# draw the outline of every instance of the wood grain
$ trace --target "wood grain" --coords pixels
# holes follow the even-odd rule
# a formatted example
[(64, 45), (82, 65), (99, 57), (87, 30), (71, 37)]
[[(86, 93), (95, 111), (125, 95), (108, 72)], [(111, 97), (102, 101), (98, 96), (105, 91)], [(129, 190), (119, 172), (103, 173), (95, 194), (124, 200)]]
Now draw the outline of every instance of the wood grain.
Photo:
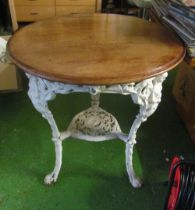
[(16, 16), (18, 21), (25, 21), (23, 22), (35, 21), (55, 16), (55, 7), (53, 6), (17, 6), (15, 7), (16, 11)]
[(18, 29), (18, 25), (16, 17), (15, 7), (14, 4), (14, 0), (8, 0), (9, 9), (12, 23), (12, 27), (14, 32)]
[(33, 6), (37, 5), (42, 6), (50, 6), (48, 5), (53, 6), (55, 5), (55, 0), (14, 0), (16, 6)]
[(56, 6), (56, 16), (68, 15), (77, 14), (93, 14), (95, 11), (95, 7), (93, 6)]
[(75, 5), (81, 6), (81, 5), (85, 6), (83, 5), (94, 6), (95, 4), (95, 0), (56, 0), (56, 5), (61, 5), (59, 6), (63, 5), (61, 6), (66, 5), (72, 5), (77, 6)]
[(96, 12), (101, 13), (102, 9), (102, 0), (96, 0)]
[(110, 14), (95, 14), (93, 15), (81, 16), (61, 17), (38, 22), (23, 28), (14, 34), (8, 44), (8, 50), (14, 63), (21, 67), (24, 71), (52, 80), (70, 83), (95, 85), (112, 84), (135, 82), (158, 75), (173, 68), (182, 61), (185, 54), (184, 48), (181, 42), (177, 39), (173, 33), (162, 27), (155, 24), (138, 18), (126, 16)]

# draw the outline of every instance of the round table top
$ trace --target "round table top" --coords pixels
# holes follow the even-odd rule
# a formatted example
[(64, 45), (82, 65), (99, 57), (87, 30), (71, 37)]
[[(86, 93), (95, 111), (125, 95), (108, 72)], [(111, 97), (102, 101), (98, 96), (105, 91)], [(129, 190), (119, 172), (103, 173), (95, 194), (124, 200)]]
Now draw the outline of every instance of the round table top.
[(97, 85), (106, 85), (136, 82), (158, 75), (173, 68), (182, 61), (185, 53), (184, 47), (180, 41), (176, 38), (174, 33), (163, 27), (147, 21), (134, 17), (110, 14), (95, 14), (93, 15), (61, 17), (49, 19), (31, 24), (21, 29), (13, 35), (8, 44), (8, 51), (13, 62), (27, 72), (51, 80), (74, 84)]

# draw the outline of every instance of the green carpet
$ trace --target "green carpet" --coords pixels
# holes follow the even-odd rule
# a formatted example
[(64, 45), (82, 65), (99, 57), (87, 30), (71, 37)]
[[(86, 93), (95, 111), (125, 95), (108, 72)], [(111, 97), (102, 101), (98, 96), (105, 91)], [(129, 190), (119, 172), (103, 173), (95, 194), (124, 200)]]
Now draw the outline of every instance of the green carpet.
[[(137, 136), (138, 143), (135, 148), (134, 159), (134, 163), (136, 171), (144, 180), (144, 186), (140, 189), (133, 189), (129, 183), (125, 167), (125, 146), (123, 142), (116, 140), (94, 143), (73, 139), (69, 139), (63, 143), (63, 163), (60, 175), (57, 184), (48, 187), (43, 184), (44, 176), (53, 169), (54, 161), (54, 147), (50, 139), (51, 135), (49, 127), (47, 123), (33, 107), (25, 91), (18, 93), (0, 94), (0, 210), (58, 210), (158, 210), (162, 209), (167, 187), (163, 184), (167, 179), (168, 170), (170, 164), (165, 161), (166, 157), (170, 158), (175, 155), (181, 155), (187, 158), (195, 159), (195, 148), (186, 131), (175, 109), (174, 101), (171, 94), (175, 73), (173, 70), (164, 84), (163, 96), (162, 102), (154, 115), (150, 117), (148, 121), (142, 125)], [(90, 98), (88, 94), (59, 95), (50, 105), (61, 131), (66, 128), (72, 117), (78, 112), (88, 107), (90, 102)], [(101, 106), (116, 116), (124, 132), (128, 130), (138, 109), (136, 105), (133, 105), (129, 96), (113, 95), (102, 95), (101, 100)], [(162, 152), (166, 149), (166, 153)]]

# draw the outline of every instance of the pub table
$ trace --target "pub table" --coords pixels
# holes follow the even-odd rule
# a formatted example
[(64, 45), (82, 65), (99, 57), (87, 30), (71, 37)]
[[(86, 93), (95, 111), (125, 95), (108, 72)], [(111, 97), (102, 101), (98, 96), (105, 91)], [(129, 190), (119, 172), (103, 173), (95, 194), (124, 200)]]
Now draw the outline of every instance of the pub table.
[[(183, 60), (185, 53), (184, 47), (171, 31), (155, 24), (138, 18), (112, 14), (95, 14), (93, 15), (77, 15), (67, 16), (49, 19), (37, 22), (24, 27), (16, 32), (8, 43), (7, 48), (11, 61), (24, 70), (29, 80), (29, 89), (28, 94), (36, 110), (41, 113), (43, 118), (47, 120), (51, 128), (53, 141), (55, 146), (55, 156), (56, 154), (55, 166), (52, 172), (45, 177), (45, 183), (50, 184), (57, 181), (62, 162), (62, 141), (70, 137), (96, 142), (118, 138), (126, 144), (126, 166), (130, 182), (135, 187), (141, 187), (141, 182), (134, 172), (132, 159), (133, 155), (133, 148), (136, 142), (136, 134), (138, 129), (145, 120), (155, 112), (161, 99), (162, 84), (167, 76), (167, 71), (172, 69)], [(86, 92), (91, 94), (91, 107), (81, 112), (75, 116), (68, 127), (66, 131), (59, 131), (55, 120), (48, 106), (48, 101), (53, 100), (57, 94), (68, 94), (75, 92)], [(128, 133), (123, 133), (115, 117), (100, 107), (99, 102), (100, 93), (113, 93), (126, 95), (130, 95), (134, 103), (138, 104), (140, 108), (138, 113)]]

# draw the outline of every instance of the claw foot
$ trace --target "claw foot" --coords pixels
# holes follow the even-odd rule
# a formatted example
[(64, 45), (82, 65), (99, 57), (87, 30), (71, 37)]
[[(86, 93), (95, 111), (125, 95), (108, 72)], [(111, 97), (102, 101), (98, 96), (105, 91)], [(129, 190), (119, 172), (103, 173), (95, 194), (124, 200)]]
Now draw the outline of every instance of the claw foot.
[(133, 176), (135, 177), (129, 177), (129, 179), (131, 183), (134, 188), (140, 188), (142, 185), (142, 183), (141, 179), (137, 178), (139, 177)]
[(51, 184), (56, 182), (57, 180), (57, 176), (56, 178), (55, 173), (53, 173), (46, 175), (46, 176), (44, 180), (44, 183), (48, 185), (52, 185)]

